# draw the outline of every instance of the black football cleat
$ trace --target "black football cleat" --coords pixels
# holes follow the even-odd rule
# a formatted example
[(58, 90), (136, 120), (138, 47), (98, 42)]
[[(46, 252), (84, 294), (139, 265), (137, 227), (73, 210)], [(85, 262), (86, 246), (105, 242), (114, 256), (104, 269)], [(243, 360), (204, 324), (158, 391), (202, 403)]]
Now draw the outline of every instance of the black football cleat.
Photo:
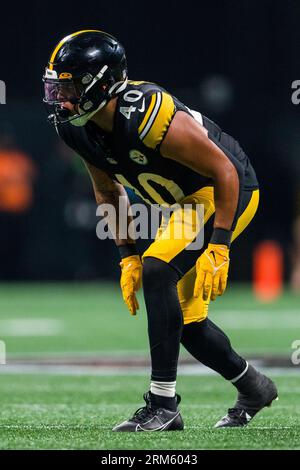
[[(132, 418), (114, 427), (112, 431), (121, 432), (138, 432), (143, 431), (147, 432), (160, 431), (176, 431), (183, 430), (184, 426), (182, 418), (179, 411), (176, 406), (175, 412), (165, 408), (155, 406), (153, 402), (153, 396), (150, 391), (142, 395), (147, 405), (138, 409), (134, 414)], [(178, 406), (181, 400), (180, 395), (176, 395), (176, 402)]]
[(243, 427), (247, 425), (257, 413), (265, 407), (271, 406), (273, 401), (278, 399), (278, 394), (277, 389), (272, 380), (256, 370), (253, 366), (249, 365), (247, 373), (240, 379), (241, 383), (236, 385), (238, 388), (238, 398), (233, 408), (229, 408), (227, 415), (216, 423), (215, 428), (234, 427)]

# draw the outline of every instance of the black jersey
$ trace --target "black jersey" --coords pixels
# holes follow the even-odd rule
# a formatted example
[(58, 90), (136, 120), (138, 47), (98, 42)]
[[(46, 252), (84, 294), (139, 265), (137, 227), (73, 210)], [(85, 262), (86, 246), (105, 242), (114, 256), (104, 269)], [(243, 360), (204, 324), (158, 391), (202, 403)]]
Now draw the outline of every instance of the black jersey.
[(239, 174), (243, 189), (254, 189), (258, 187), (256, 176), (248, 158), (235, 139), (224, 132), (214, 123), (200, 113), (191, 110), (176, 98), (154, 83), (129, 81), (125, 90), (119, 94), (114, 119), (113, 133), (109, 134), (102, 131), (94, 122), (90, 121), (83, 127), (78, 127), (70, 122), (58, 126), (58, 133), (69, 146), (84, 159), (99, 169), (103, 170), (115, 180), (132, 189), (147, 202), (151, 204), (155, 203), (171, 205), (205, 186), (213, 186), (212, 180), (175, 161), (163, 157), (160, 153), (160, 145), (176, 112), (180, 110), (189, 114), (208, 130), (208, 137), (214, 141), (228, 156), (232, 161), (239, 164)]

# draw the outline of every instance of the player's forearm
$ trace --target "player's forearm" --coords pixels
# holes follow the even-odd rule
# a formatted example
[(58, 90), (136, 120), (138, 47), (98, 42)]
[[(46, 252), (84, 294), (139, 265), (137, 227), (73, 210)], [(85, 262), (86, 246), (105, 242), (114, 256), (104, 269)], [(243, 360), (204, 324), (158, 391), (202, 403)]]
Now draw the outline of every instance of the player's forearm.
[(219, 229), (224, 229), (230, 231), (232, 230), (237, 210), (239, 200), (240, 184), (237, 172), (234, 166), (229, 162), (227, 168), (224, 168), (221, 174), (214, 175), (214, 195), (215, 209), (214, 228)]
[[(132, 252), (133, 250), (134, 241), (130, 236), (128, 229), (129, 224), (132, 222), (132, 218), (129, 212), (129, 200), (126, 192), (123, 186), (115, 181), (107, 174), (86, 161), (84, 161), (91, 178), (92, 183), (97, 204), (103, 209), (103, 214), (106, 220), (109, 229), (118, 247), (130, 245)], [(112, 208), (113, 210), (108, 210), (108, 208)]]
[(110, 231), (118, 247), (125, 246), (129, 244), (135, 244), (135, 241), (131, 238), (128, 230), (129, 224), (132, 224), (132, 218), (130, 214), (130, 203), (126, 192), (123, 186), (117, 183), (114, 183), (115, 187), (108, 190), (98, 189), (94, 187), (96, 201), (99, 206), (109, 204), (114, 208), (114, 215), (109, 211), (105, 211), (104, 216), (107, 222)]
[[(244, 169), (240, 162), (235, 158), (218, 142), (219, 149), (223, 152), (224, 158), (221, 166), (214, 167), (214, 170), (212, 176), (214, 183), (214, 190), (215, 214), (214, 227), (229, 230), (233, 233), (240, 213), (242, 193), (244, 185)], [(210, 136), (211, 140), (214, 141), (214, 138)]]

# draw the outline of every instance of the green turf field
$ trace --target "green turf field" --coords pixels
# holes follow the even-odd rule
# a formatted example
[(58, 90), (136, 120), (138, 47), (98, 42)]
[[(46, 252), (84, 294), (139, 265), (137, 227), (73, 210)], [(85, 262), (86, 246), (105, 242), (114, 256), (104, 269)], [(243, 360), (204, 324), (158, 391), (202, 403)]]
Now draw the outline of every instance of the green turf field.
[[(23, 356), (33, 354), (48, 355), (71, 354), (75, 353), (86, 354), (91, 353), (110, 354), (114, 353), (147, 354), (146, 312), (140, 295), (141, 309), (136, 317), (131, 317), (123, 303), (120, 291), (117, 284), (87, 284), (28, 284), (14, 285), (0, 284), (0, 339), (6, 341), (8, 356), (19, 355)], [(229, 286), (224, 296), (211, 303), (210, 317), (228, 333), (233, 343), (241, 352), (249, 354), (280, 354), (290, 357), (292, 341), (300, 338), (300, 297), (287, 291), (276, 303), (262, 304), (254, 299), (249, 288)]]
[(0, 448), (5, 449), (242, 449), (300, 449), (300, 433), (299, 429), (300, 409), (300, 377), (274, 377), (281, 393), (280, 400), (272, 407), (265, 410), (245, 429), (213, 429), (213, 425), (224, 413), (227, 407), (232, 404), (234, 397), (233, 388), (217, 377), (181, 377), (178, 382), (178, 390), (183, 396), (181, 409), (185, 422), (186, 428), (183, 432), (147, 433), (115, 433), (111, 431), (112, 426), (130, 416), (142, 403), (139, 399), (141, 391), (145, 391), (148, 383), (147, 378), (138, 376), (124, 377), (101, 376), (93, 377), (48, 376), (41, 374), (24, 376), (0, 375), (1, 405)]
[[(93, 284), (0, 284), (0, 340), (5, 340), (7, 352), (7, 366), (0, 364), (0, 449), (293, 449), (300, 448), (300, 365), (284, 370), (273, 370), (273, 375), (279, 388), (280, 399), (272, 408), (264, 410), (247, 428), (232, 430), (224, 429), (214, 430), (213, 425), (234, 402), (235, 394), (232, 386), (215, 375), (179, 375), (177, 389), (183, 398), (181, 408), (186, 427), (185, 432), (135, 435), (111, 433), (112, 426), (131, 415), (142, 404), (142, 394), (149, 386), (147, 370), (142, 370), (139, 375), (127, 374), (121, 370), (102, 371), (95, 368), (95, 375), (79, 370), (66, 372), (54, 368), (50, 371), (40, 367), (33, 373), (20, 363), (17, 369), (9, 369), (11, 363), (24, 359), (36, 361), (40, 358), (64, 359), (98, 357), (129, 358), (144, 357), (148, 355), (147, 340), (146, 315), (143, 302), (138, 317), (131, 317), (124, 307), (117, 284)], [(292, 341), (300, 338), (300, 297), (288, 292), (273, 304), (262, 304), (254, 299), (249, 288), (234, 286), (212, 305), (210, 317), (229, 334), (236, 349), (249, 357), (282, 357), (289, 361)]]

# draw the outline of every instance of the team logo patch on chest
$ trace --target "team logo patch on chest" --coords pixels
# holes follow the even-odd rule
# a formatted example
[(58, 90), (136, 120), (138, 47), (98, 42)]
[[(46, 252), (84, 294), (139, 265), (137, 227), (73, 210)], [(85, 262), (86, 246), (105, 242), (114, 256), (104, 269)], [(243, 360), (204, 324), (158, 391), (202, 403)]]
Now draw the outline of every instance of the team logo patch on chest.
[(138, 150), (132, 149), (134, 150), (130, 150), (129, 155), (132, 160), (136, 163), (138, 164), (145, 165), (149, 162), (148, 161), (147, 157)]

